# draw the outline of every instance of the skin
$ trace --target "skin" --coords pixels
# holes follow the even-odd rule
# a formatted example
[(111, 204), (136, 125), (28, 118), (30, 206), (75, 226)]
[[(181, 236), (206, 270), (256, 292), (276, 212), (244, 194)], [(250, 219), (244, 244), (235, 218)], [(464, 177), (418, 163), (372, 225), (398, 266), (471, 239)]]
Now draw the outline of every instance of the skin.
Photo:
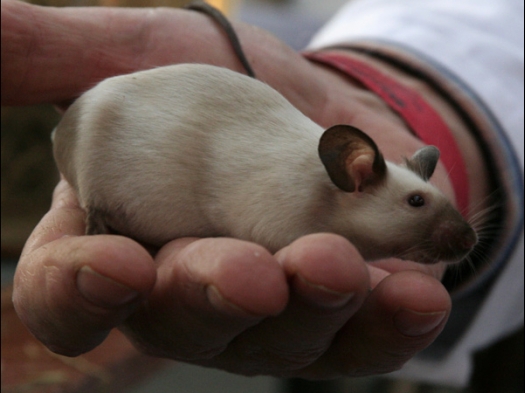
[[(316, 379), (384, 373), (396, 370), (430, 344), (443, 329), (451, 308), (451, 298), (439, 280), (445, 270), (444, 264), (426, 265), (392, 259), (366, 264), (351, 243), (336, 235), (318, 234), (303, 237), (273, 255), (256, 244), (232, 239), (177, 239), (167, 244), (153, 257), (134, 240), (114, 235), (84, 236), (84, 214), (71, 187), (62, 179), (55, 191), (51, 208), (26, 242), (15, 276), (13, 300), (19, 316), (37, 338), (55, 352), (72, 356), (87, 352), (102, 342), (112, 328), (120, 328), (139, 349), (146, 353), (250, 375), (259, 374)], [(43, 8), (9, 0), (2, 0), (2, 105), (25, 105), (45, 102), (63, 106), (106, 77), (172, 63), (203, 62), (243, 71), (220, 30), (209, 18), (199, 13), (168, 9), (111, 9)], [(379, 99), (336, 72), (311, 63), (262, 30), (243, 24), (234, 24), (257, 77), (278, 89), (288, 100), (323, 127), (345, 122), (367, 131), (388, 159), (399, 161), (401, 155), (410, 156), (423, 144), (411, 135), (402, 121)], [(454, 196), (444, 168), (439, 164), (432, 180), (453, 201)]]

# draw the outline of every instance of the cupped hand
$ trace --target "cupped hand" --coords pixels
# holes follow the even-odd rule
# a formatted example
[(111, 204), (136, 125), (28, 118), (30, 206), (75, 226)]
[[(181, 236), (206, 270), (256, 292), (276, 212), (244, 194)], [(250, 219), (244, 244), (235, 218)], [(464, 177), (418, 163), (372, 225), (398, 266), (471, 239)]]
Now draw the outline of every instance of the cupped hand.
[(273, 255), (257, 244), (226, 238), (185, 238), (170, 242), (153, 257), (139, 244), (129, 239), (113, 235), (84, 236), (84, 214), (78, 205), (74, 192), (64, 180), (56, 188), (52, 207), (36, 228), (26, 245), (15, 276), (14, 304), (21, 318), (37, 338), (55, 352), (73, 356), (88, 351), (101, 343), (112, 328), (120, 328), (141, 351), (154, 355), (222, 369), (246, 375), (263, 374), (294, 377), (319, 378), (376, 374), (395, 370), (432, 342), (443, 328), (450, 310), (450, 298), (440, 282), (426, 271), (401, 269), (398, 261), (381, 261), (378, 268), (365, 263), (352, 245), (338, 235), (316, 234), (303, 237)]
[[(55, 352), (73, 356), (89, 351), (103, 341), (111, 329), (120, 328), (138, 348), (146, 353), (223, 369), (242, 374), (264, 374), (310, 378), (367, 375), (395, 370), (434, 340), (444, 326), (451, 307), (450, 297), (439, 281), (443, 265), (426, 266), (394, 259), (366, 264), (353, 246), (339, 236), (324, 234), (306, 235), (273, 256), (257, 244), (231, 239), (178, 239), (166, 245), (153, 257), (141, 245), (123, 236), (84, 236), (84, 215), (70, 186), (63, 180), (55, 191), (53, 205), (28, 240), (16, 272), (13, 298), (18, 314), (36, 337)], [(173, 10), (130, 10), (93, 7), (88, 9), (37, 7), (21, 2), (2, 0), (2, 104), (18, 105), (44, 102), (67, 103), (103, 78), (167, 64), (186, 62), (209, 63), (243, 71), (219, 29), (203, 14)], [(289, 48), (261, 30), (238, 23), (235, 27), (258, 77), (284, 94), (294, 105), (319, 124), (354, 123), (374, 134), (381, 146), (390, 147), (395, 136), (398, 146), (420, 147), (397, 121), (363, 109), (348, 93), (347, 81), (325, 68), (311, 64)], [(392, 148), (391, 157), (403, 153)]]

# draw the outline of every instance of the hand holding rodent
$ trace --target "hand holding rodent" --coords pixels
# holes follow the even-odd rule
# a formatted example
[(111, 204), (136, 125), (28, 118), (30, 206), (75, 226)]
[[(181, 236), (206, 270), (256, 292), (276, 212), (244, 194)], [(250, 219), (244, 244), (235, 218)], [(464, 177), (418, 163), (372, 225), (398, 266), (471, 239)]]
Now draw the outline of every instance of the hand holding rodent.
[[(444, 269), (442, 264), (430, 266), (395, 260), (366, 264), (352, 246), (338, 237), (317, 235), (299, 240), (273, 258), (254, 244), (227, 239), (190, 241), (183, 239), (167, 244), (158, 254), (156, 264), (144, 249), (130, 239), (114, 236), (84, 236), (84, 217), (69, 186), (63, 181), (57, 190), (53, 207), (34, 231), (26, 246), (17, 271), (14, 298), (19, 314), (34, 334), (55, 351), (70, 354), (85, 352), (101, 342), (111, 327), (121, 327), (145, 351), (243, 373), (265, 373), (318, 378), (359, 373), (377, 373), (396, 369), (431, 342), (443, 327), (450, 308), (450, 298), (438, 280)], [(199, 61), (241, 70), (207, 17), (186, 12), (168, 11), (91, 9), (80, 17), (75, 9), (46, 9), (4, 0), (2, 14), (9, 29), (9, 15), (30, 14), (27, 30), (46, 21), (47, 34), (43, 36), (71, 58), (49, 52), (44, 55), (53, 60), (50, 67), (25, 68), (27, 64), (39, 64), (39, 53), (19, 54), (2, 43), (2, 58), (10, 67), (2, 67), (3, 82), (1, 91), (4, 103), (64, 102), (78, 96), (101, 77), (176, 62)], [(393, 115), (378, 116), (376, 111), (349, 99), (332, 73), (311, 64), (277, 41), (255, 28), (240, 25), (237, 30), (250, 57), (256, 60), (258, 77), (277, 88), (298, 108), (319, 124), (349, 123), (347, 116), (351, 116), (354, 124), (372, 134), (388, 159), (409, 156), (422, 146)], [(100, 56), (107, 60), (103, 71), (95, 55), (80, 63), (76, 54), (97, 46), (89, 42), (106, 42), (109, 20), (113, 37), (126, 37), (126, 42), (111, 41)], [(221, 304), (219, 295), (212, 303), (206, 298), (196, 298), (192, 292), (172, 294), (175, 284), (189, 288), (215, 287), (228, 301)], [(188, 271), (196, 274), (176, 281), (176, 272), (187, 267), (198, 267), (221, 256), (214, 270)], [(174, 310), (175, 302), (189, 313), (181, 320), (165, 319), (168, 310)], [(438, 167), (434, 176), (447, 194), (452, 196), (443, 167)], [(273, 283), (274, 291), (261, 293), (258, 286), (250, 287), (254, 280)], [(98, 274), (122, 285), (112, 286), (109, 280), (103, 292), (96, 284)], [(175, 343), (171, 334), (175, 323), (183, 332)], [(143, 27), (131, 41), (128, 32), (133, 26)], [(21, 74), (30, 75), (32, 79), (20, 87)], [(157, 37), (155, 45), (147, 45), (146, 37)], [(257, 262), (245, 256), (258, 252)], [(225, 349), (223, 357), (214, 356), (221, 348)], [(141, 302), (146, 297), (149, 301), (147, 310)], [(194, 257), (203, 264), (189, 263)], [(187, 50), (201, 47), (201, 53)], [(228, 347), (234, 340), (240, 347)], [(366, 297), (368, 286), (375, 289)], [(336, 331), (339, 340), (331, 342)], [(49, 324), (49, 315), (53, 315), (53, 325)], [(250, 315), (238, 315), (244, 309)], [(191, 343), (182, 349), (180, 343)], [(199, 31), (198, 36), (187, 32)]]
[[(84, 236), (84, 212), (79, 208), (73, 189), (63, 180), (55, 191), (53, 206), (29, 239), (21, 259), (16, 279), (15, 303), (22, 318), (34, 334), (55, 352), (73, 356), (88, 351), (100, 343), (112, 327), (120, 327), (143, 352), (227, 370), (237, 373), (313, 378), (324, 378), (382, 373), (396, 369), (434, 339), (443, 327), (450, 309), (450, 298), (440, 282), (432, 278), (437, 265), (410, 264), (413, 270), (389, 275), (387, 261), (380, 269), (364, 262), (354, 247), (341, 237), (323, 234), (304, 237), (273, 256), (256, 244), (230, 239), (180, 239), (170, 243), (160, 250), (154, 261), (140, 245), (126, 238), (117, 236)], [(415, 270), (427, 270), (428, 275)], [(368, 287), (375, 288), (369, 295)]]

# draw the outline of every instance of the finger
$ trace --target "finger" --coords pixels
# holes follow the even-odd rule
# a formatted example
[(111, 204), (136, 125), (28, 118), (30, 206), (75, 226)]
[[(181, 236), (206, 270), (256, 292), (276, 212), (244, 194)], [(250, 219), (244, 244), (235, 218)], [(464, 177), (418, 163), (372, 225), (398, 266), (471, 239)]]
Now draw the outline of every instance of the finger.
[(266, 317), (280, 313), (288, 302), (288, 289), (285, 275), (280, 265), (270, 253), (259, 245), (239, 240), (222, 238), (210, 239), (179, 239), (170, 243), (161, 249), (156, 259), (158, 266), (158, 281), (147, 303), (142, 305), (137, 313), (125, 323), (123, 330), (143, 351), (153, 355), (164, 356), (197, 363), (212, 358), (222, 351), (238, 334)]
[(451, 301), (447, 292), (440, 282), (425, 274), (413, 270), (390, 275), (380, 282), (364, 303), (363, 306), (340, 332), (327, 353), (315, 364), (303, 370), (304, 375), (343, 376), (359, 376), (390, 372), (399, 369), (410, 359), (429, 345), (443, 329), (451, 309)]
[(224, 353), (215, 360), (225, 369), (237, 358), (244, 359), (244, 374), (270, 373), (284, 376), (289, 375), (313, 362), (326, 351), (337, 332), (360, 306), (367, 295), (370, 283), (365, 263), (355, 248), (346, 240), (339, 236), (324, 234), (304, 236), (276, 254), (286, 271), (291, 288), (291, 298), (286, 310), (281, 314), (273, 318), (269, 318), (240, 335)]
[(88, 351), (103, 341), (111, 328), (120, 324), (148, 294), (155, 282), (156, 274), (152, 258), (140, 245), (129, 239), (116, 236), (80, 236), (84, 231), (84, 214), (78, 206), (73, 192), (66, 182), (61, 182), (55, 191), (52, 209), (48, 212), (37, 226), (27, 243), (16, 270), (14, 281), (13, 301), (18, 314), (32, 333), (53, 351), (67, 355), (75, 355)]

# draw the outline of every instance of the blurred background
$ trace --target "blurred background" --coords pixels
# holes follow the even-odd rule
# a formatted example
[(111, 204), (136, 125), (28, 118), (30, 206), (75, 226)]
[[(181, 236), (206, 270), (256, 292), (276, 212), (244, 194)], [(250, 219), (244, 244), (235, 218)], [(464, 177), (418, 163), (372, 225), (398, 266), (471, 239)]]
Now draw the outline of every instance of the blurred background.
[[(523, 392), (523, 372), (520, 380), (502, 379), (495, 363), (508, 370), (509, 366), (523, 369), (523, 333), (478, 355), (475, 375), (470, 388), (465, 390), (378, 378), (362, 378), (323, 382), (311, 382), (263, 377), (248, 378), (180, 363), (158, 361), (141, 357), (120, 338), (116, 349), (102, 348), (88, 359), (82, 357), (72, 361), (49, 353), (31, 338), (17, 320), (10, 303), (9, 288), (20, 252), (27, 237), (50, 205), (51, 195), (58, 178), (51, 151), (50, 133), (59, 120), (59, 115), (50, 104), (26, 107), (1, 107), (1, 223), (2, 295), (2, 392), (67, 392), (192, 393), (226, 392), (231, 393), (340, 393), (344, 392), (367, 393), (377, 392), (394, 393), (503, 393)], [(224, 11), (232, 19), (241, 20), (268, 30), (295, 49), (302, 49), (313, 35), (346, 0), (210, 0), (208, 2)], [(55, 6), (96, 6), (155, 7), (159, 6), (176, 7), (185, 5), (190, 1), (174, 0), (33, 0), (37, 4)], [(119, 385), (107, 384), (107, 378), (101, 377), (102, 367), (123, 369), (119, 379), (130, 379)], [(100, 360), (108, 351), (123, 352), (121, 357), (104, 363)], [(135, 359), (135, 369), (129, 367), (129, 358)], [(73, 371), (76, 379), (72, 382)], [(14, 337), (15, 332), (21, 336)]]

